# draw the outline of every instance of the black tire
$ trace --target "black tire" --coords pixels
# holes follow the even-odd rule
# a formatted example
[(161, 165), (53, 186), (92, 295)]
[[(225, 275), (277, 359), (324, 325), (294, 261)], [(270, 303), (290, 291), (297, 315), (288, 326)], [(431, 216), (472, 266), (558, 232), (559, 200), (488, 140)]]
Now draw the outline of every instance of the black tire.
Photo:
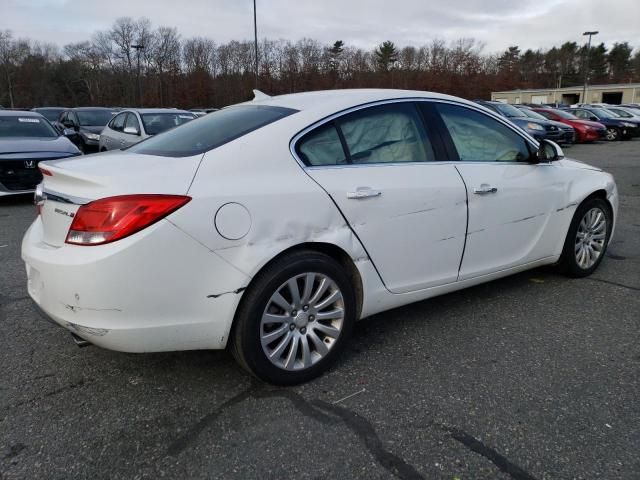
[[(291, 385), (306, 382), (322, 374), (333, 363), (344, 347), (352, 330), (356, 315), (356, 296), (349, 277), (342, 266), (330, 256), (318, 252), (305, 250), (289, 254), (273, 262), (257, 275), (245, 293), (237, 311), (230, 341), (230, 348), (238, 363), (250, 373), (263, 381), (278, 385)], [(267, 356), (261, 342), (261, 319), (274, 293), (278, 292), (282, 285), (290, 279), (309, 272), (313, 272), (327, 277), (335, 282), (342, 296), (344, 313), (340, 333), (326, 354), (308, 367), (295, 370), (287, 370), (273, 363)], [(304, 333), (303, 329), (296, 332)]]
[(77, 146), (80, 151), (83, 155), (86, 154), (86, 146), (83, 141), (80, 141), (78, 145)]
[(614, 127), (607, 127), (606, 131), (605, 138), (608, 141), (615, 141), (620, 140), (621, 134), (620, 130), (618, 128)]
[[(598, 267), (605, 255), (610, 237), (613, 224), (613, 215), (611, 207), (607, 201), (599, 197), (592, 197), (587, 199), (577, 208), (570, 225), (558, 265), (559, 270), (570, 277), (579, 278), (591, 275)], [(580, 266), (576, 257), (576, 244), (579, 242), (577, 238), (579, 226), (586, 214), (594, 208), (596, 208), (602, 211), (606, 220), (606, 229), (604, 243), (603, 247), (599, 255), (593, 264), (586, 268)]]

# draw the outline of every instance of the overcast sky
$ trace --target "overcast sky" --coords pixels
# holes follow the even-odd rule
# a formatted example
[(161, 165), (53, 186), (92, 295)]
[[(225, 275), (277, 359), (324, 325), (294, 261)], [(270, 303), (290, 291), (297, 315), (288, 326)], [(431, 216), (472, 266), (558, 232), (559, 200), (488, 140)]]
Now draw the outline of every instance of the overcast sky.
[[(583, 42), (582, 32), (586, 30), (600, 30), (594, 41), (610, 44), (616, 41), (628, 41), (635, 47), (640, 47), (640, 0), (258, 0), (258, 37), (279, 38), (294, 40), (307, 36), (329, 44), (341, 38), (347, 44), (369, 49), (388, 39), (400, 46), (421, 45), (437, 37), (449, 41), (464, 37), (472, 37), (485, 43), (485, 52), (501, 51), (513, 43), (525, 48), (546, 48), (567, 41)], [(118, 16), (148, 17), (155, 26), (176, 26), (183, 37), (205, 36), (220, 42), (253, 38), (252, 0), (0, 0), (0, 29), (11, 29), (15, 36), (56, 43), (60, 45), (89, 39), (96, 30), (107, 29)]]

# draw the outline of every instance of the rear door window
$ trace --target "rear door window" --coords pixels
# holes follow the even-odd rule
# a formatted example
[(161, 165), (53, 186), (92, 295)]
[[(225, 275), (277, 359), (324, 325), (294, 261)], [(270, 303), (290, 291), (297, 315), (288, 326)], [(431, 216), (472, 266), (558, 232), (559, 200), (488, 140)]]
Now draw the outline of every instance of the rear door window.
[(348, 163), (338, 132), (333, 122), (331, 122), (315, 129), (304, 136), (297, 145), (297, 151), (298, 155), (305, 164), (309, 166), (317, 166), (338, 165)]
[(392, 103), (364, 109), (341, 117), (336, 122), (344, 137), (350, 160), (353, 164), (388, 163), (419, 162), (433, 161), (436, 157), (416, 107), (413, 103)]

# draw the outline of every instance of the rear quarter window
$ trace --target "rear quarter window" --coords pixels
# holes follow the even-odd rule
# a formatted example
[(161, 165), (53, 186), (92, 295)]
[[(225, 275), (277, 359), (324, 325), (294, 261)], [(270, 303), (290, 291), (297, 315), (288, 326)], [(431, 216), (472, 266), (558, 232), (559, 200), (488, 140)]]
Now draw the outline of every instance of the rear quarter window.
[(135, 153), (173, 157), (186, 157), (207, 152), (249, 133), (297, 112), (297, 110), (282, 107), (259, 105), (240, 105), (233, 107), (229, 107), (212, 113), (165, 132), (132, 146), (128, 150)]

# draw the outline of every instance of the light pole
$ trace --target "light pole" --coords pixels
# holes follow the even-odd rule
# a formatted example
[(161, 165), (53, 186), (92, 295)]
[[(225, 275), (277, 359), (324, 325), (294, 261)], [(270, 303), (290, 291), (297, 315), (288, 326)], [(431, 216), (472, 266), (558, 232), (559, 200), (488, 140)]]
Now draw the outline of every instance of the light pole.
[(135, 49), (137, 53), (137, 81), (138, 101), (138, 105), (142, 108), (142, 99), (140, 71), (140, 50), (142, 50), (146, 47), (142, 44), (134, 44), (130, 47)]
[(255, 58), (255, 88), (258, 89), (258, 67), (259, 63), (258, 56), (258, 48), (257, 25), (256, 2), (256, 0), (253, 0), (254, 20), (254, 36)]
[(587, 87), (588, 83), (589, 61), (590, 51), (591, 37), (598, 34), (598, 31), (588, 31), (583, 33), (583, 36), (588, 36), (589, 38), (587, 47), (586, 52), (586, 56), (584, 64), (584, 70), (585, 68), (584, 74), (583, 99), (582, 103), (588, 103), (586, 97)]

